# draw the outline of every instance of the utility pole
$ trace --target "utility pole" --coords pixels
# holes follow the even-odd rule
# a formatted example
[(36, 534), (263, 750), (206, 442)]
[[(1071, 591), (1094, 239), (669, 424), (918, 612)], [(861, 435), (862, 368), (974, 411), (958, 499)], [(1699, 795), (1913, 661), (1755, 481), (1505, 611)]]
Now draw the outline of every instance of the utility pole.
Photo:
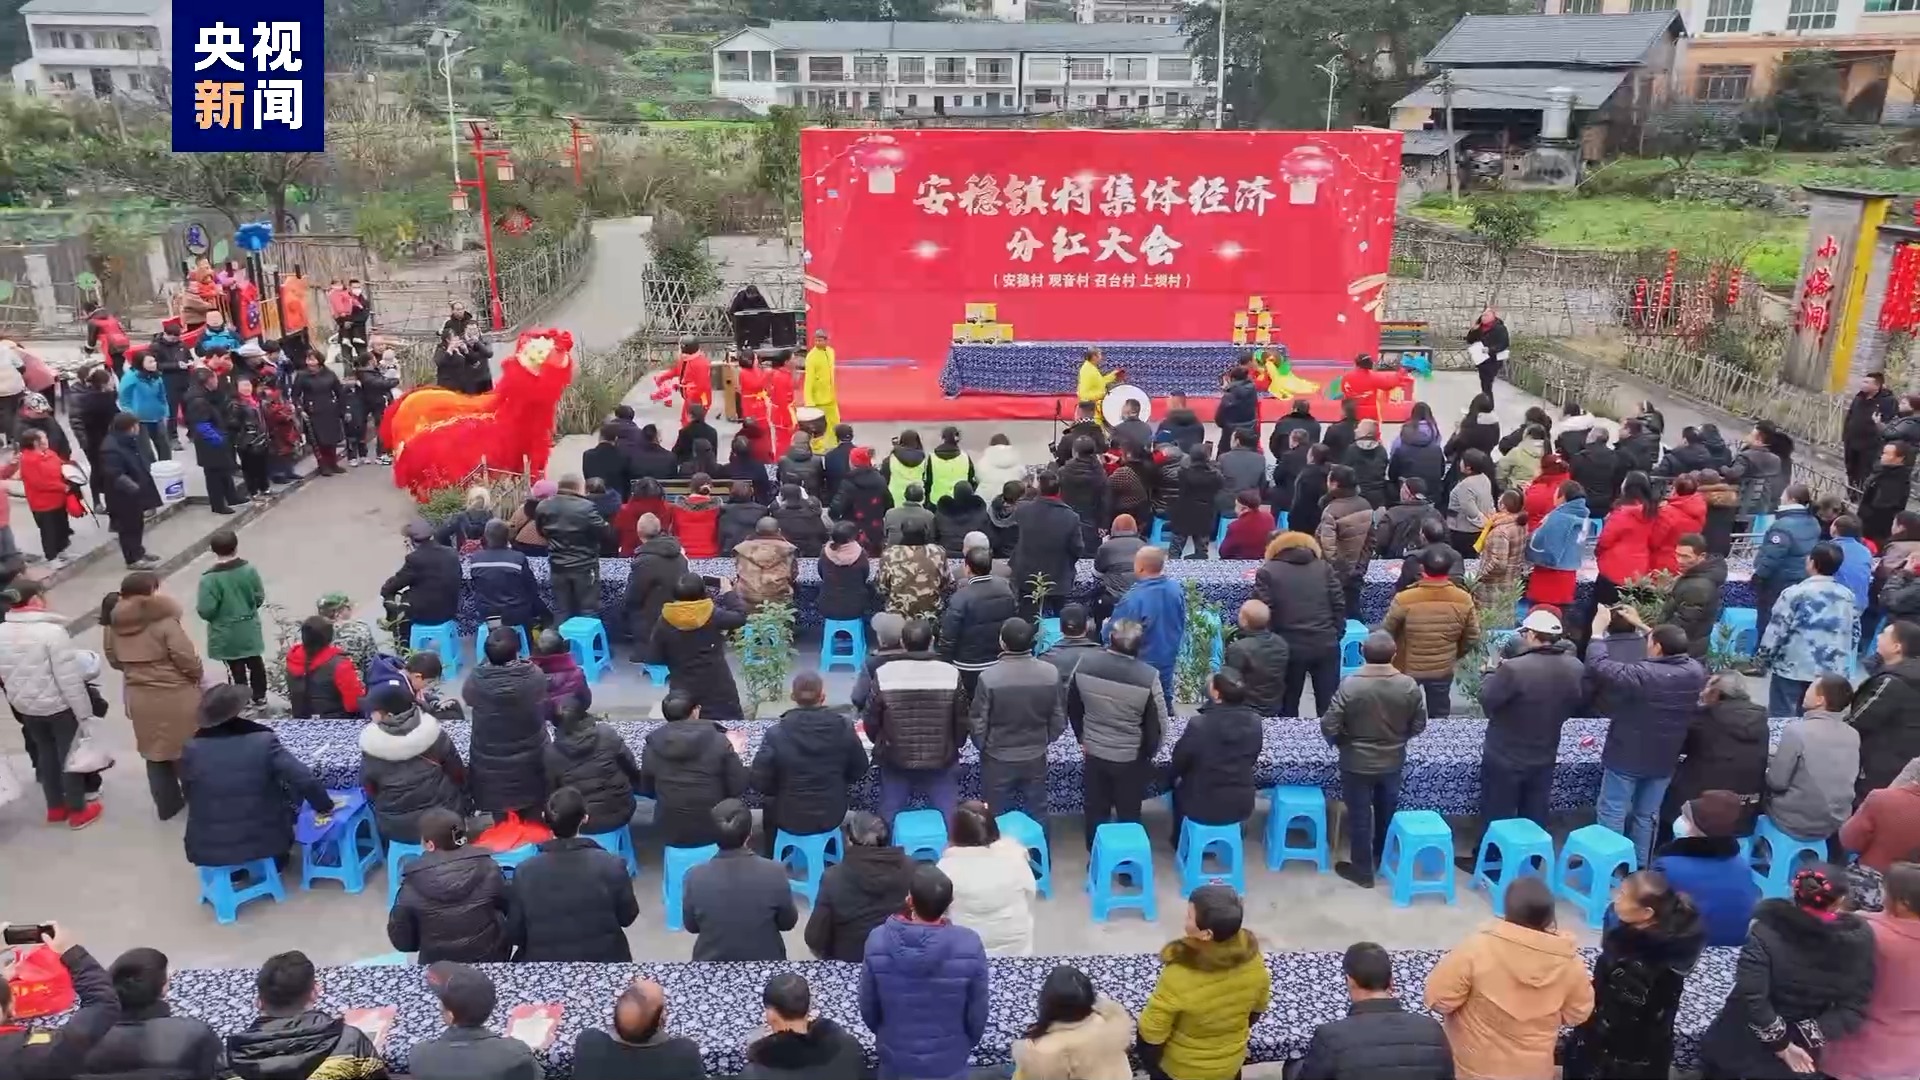
[(1337, 75), (1338, 56), (1329, 58), (1323, 65), (1317, 65), (1319, 69), (1326, 72), (1328, 79), (1328, 90), (1325, 125), (1324, 129), (1330, 131)]
[(1226, 55), (1226, 0), (1219, 0), (1217, 35), (1216, 78), (1216, 99), (1214, 109), (1214, 126), (1217, 131), (1224, 127), (1224, 106)]
[[(448, 122), (453, 179), (456, 185), (461, 183), (460, 164), (461, 148), (453, 93), (451, 61), (457, 55), (451, 51), (451, 45), (459, 35), (459, 31), (435, 27), (431, 32), (427, 44), (430, 49), (437, 45), (441, 52), (438, 67), (445, 83), (446, 99), (446, 113)], [(462, 49), (460, 55), (469, 50)]]
[(1453, 87), (1450, 69), (1442, 72), (1441, 83), (1447, 143), (1446, 154), (1450, 203), (1457, 204), (1459, 198), (1458, 181), (1458, 172), (1455, 147), (1453, 107)]

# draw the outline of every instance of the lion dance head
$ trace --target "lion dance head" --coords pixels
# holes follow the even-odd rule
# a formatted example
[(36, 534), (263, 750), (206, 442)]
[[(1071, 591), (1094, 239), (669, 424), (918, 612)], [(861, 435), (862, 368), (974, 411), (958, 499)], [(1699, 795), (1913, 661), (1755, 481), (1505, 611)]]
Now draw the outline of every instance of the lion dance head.
[(413, 389), (386, 411), (381, 434), (394, 451), (394, 482), (424, 501), (434, 490), (466, 483), (480, 467), (542, 478), (551, 446), (556, 411), (574, 372), (572, 334), (558, 329), (536, 329), (519, 334), (512, 353), (501, 362), (501, 374), (492, 390), (481, 394), (464, 394), (436, 386)]

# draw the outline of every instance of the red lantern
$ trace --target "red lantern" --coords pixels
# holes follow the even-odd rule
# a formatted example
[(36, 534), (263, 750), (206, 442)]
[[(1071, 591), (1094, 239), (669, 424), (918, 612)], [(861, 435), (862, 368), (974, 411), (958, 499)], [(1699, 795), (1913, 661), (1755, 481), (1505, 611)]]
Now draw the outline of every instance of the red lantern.
[(1901, 245), (1894, 253), (1878, 322), (1880, 329), (1891, 332), (1920, 333), (1920, 245), (1910, 243)]

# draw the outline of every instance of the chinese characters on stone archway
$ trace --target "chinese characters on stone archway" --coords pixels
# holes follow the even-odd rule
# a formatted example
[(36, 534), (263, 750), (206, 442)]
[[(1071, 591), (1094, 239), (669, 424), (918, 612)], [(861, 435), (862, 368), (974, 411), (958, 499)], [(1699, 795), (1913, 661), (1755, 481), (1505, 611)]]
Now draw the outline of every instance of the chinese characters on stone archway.
[(1831, 300), (1834, 289), (1833, 274), (1833, 262), (1839, 251), (1836, 238), (1829, 233), (1815, 253), (1815, 269), (1802, 281), (1802, 295), (1795, 319), (1796, 329), (1813, 330), (1816, 340), (1823, 337), (1831, 325)]
[(1038, 176), (1009, 175), (1003, 185), (993, 174), (969, 175), (960, 191), (952, 190), (955, 180), (933, 173), (920, 183), (914, 203), (929, 215), (948, 216), (956, 209), (969, 216), (1054, 217), (1068, 219), (1048, 232), (1044, 224), (1018, 223), (1005, 246), (1012, 261), (1031, 265), (1044, 252), (1054, 265), (1111, 264), (1117, 273), (1092, 275), (1080, 273), (996, 275), (1001, 283), (1017, 287), (1086, 287), (1096, 279), (1113, 287), (1179, 287), (1186, 279), (1179, 273), (1126, 273), (1123, 266), (1169, 267), (1184, 244), (1167, 233), (1163, 222), (1154, 222), (1144, 230), (1093, 221), (1081, 226), (1073, 217), (1123, 219), (1158, 214), (1171, 220), (1182, 206), (1192, 215), (1246, 213), (1263, 216), (1268, 202), (1276, 197), (1267, 177), (1236, 180), (1230, 190), (1224, 177), (1197, 177), (1185, 183), (1173, 176), (1148, 180), (1138, 190), (1131, 174), (1112, 174), (1099, 179), (1089, 174), (1065, 177), (1051, 188)]

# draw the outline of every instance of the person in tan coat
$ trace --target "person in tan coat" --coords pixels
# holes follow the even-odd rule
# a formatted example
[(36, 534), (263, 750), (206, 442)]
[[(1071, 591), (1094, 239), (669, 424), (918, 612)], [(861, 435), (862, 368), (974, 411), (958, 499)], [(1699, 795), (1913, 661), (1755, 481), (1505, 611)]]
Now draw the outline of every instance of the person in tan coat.
[(1395, 595), (1381, 627), (1394, 637), (1397, 648), (1394, 665), (1421, 684), (1427, 696), (1427, 712), (1430, 719), (1450, 716), (1450, 693), (1456, 665), (1479, 641), (1481, 631), (1473, 595), (1449, 579), (1454, 564), (1444, 550), (1428, 548), (1421, 555), (1421, 579)]
[(1013, 1080), (1132, 1080), (1133, 1072), (1127, 1054), (1135, 1033), (1134, 1020), (1124, 1007), (1096, 990), (1088, 976), (1077, 968), (1062, 964), (1051, 971), (1041, 987), (1035, 1021), (1011, 1050), (1016, 1067)]
[(1427, 976), (1424, 992), (1425, 1007), (1441, 1015), (1459, 1080), (1539, 1080), (1554, 1076), (1554, 1052), (1561, 1027), (1581, 1024), (1593, 1011), (1594, 995), (1588, 969), (1576, 951), (1574, 938), (1555, 929), (1555, 901), (1543, 880), (1528, 875), (1512, 882), (1505, 895), (1505, 920), (1489, 922), (1444, 957)]
[(186, 806), (176, 767), (186, 743), (197, 732), (203, 662), (181, 621), (183, 609), (174, 599), (158, 594), (159, 579), (152, 572), (138, 571), (124, 577), (117, 597), (110, 597), (102, 648), (108, 664), (123, 673), (127, 711), (135, 732), (138, 751), (145, 761), (151, 795), (160, 818), (167, 821)]
[(1526, 567), (1525, 553), (1527, 534), (1522, 494), (1516, 488), (1501, 495), (1480, 548), (1480, 562), (1475, 587), (1476, 599), (1480, 604), (1490, 606), (1494, 597), (1506, 590), (1516, 590)]

